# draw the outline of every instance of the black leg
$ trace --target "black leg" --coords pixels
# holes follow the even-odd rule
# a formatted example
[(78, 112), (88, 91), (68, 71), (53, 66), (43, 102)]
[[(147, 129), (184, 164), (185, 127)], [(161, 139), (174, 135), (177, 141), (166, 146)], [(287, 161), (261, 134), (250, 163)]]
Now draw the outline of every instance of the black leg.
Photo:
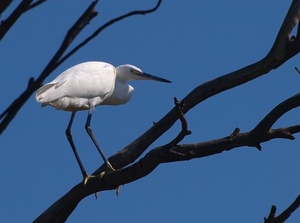
[(67, 128), (65, 132), (68, 140), (71, 146), (77, 161), (82, 173), (84, 180), (85, 181), (88, 176), (83, 166), (79, 156), (76, 149), (75, 145), (72, 138), (71, 129), (72, 125), (76, 112), (72, 112), (72, 114)]
[(86, 123), (85, 128), (88, 134), (92, 140), (94, 144), (99, 152), (102, 158), (106, 164), (109, 169), (114, 170), (114, 169), (108, 160), (105, 156), (96, 140), (93, 134), (90, 126), (91, 120), (93, 109), (90, 109), (88, 115)]

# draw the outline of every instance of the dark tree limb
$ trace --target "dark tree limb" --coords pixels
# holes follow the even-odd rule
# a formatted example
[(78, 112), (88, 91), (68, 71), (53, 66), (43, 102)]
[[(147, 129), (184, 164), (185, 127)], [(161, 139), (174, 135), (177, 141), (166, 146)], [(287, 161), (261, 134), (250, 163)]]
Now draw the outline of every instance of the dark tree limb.
[(178, 101), (176, 97), (175, 96), (174, 101), (175, 105), (177, 109), (179, 116), (179, 120), (180, 118), (182, 128), (179, 134), (169, 143), (164, 146), (165, 147), (169, 147), (169, 148), (176, 145), (181, 141), (185, 138), (184, 137), (191, 134), (191, 132), (192, 131), (188, 130), (188, 125), (183, 113), (182, 110), (184, 106), (184, 102), (182, 101)]
[[(32, 3), (33, 0), (23, 0), (16, 8), (6, 20), (1, 21), (0, 28), (0, 42), (6, 34), (15, 23), (21, 16), (21, 15), (30, 10), (38, 6), (47, 1), (48, 0), (39, 0), (35, 2)], [(0, 5), (0, 18), (1, 16), (1, 15), (7, 8), (12, 2), (12, 0), (1, 0)]]
[(42, 84), (45, 79), (62, 63), (68, 58), (74, 54), (85, 45), (94, 38), (101, 32), (105, 29), (113, 24), (131, 16), (138, 15), (143, 15), (154, 12), (160, 5), (162, 0), (159, 0), (154, 8), (147, 10), (139, 10), (133, 11), (111, 20), (103, 25), (99, 28), (90, 36), (71, 50), (71, 51), (64, 56), (63, 55), (71, 43), (74, 39), (79, 33), (90, 21), (90, 20), (96, 16), (96, 13), (93, 7), (97, 4), (98, 0), (92, 2), (90, 6), (80, 18), (72, 27), (68, 32), (61, 46), (46, 67), (35, 81), (31, 79), (31, 83), (23, 93), (16, 99), (12, 103), (0, 116), (1, 123), (0, 124), (0, 135), (1, 135), (22, 107), (30, 97)]
[(298, 107), (300, 102), (300, 94), (297, 94), (292, 97), (288, 99), (281, 103), (277, 106), (260, 122), (253, 130), (253, 131), (256, 134), (262, 133), (268, 131), (279, 118), (284, 114), (290, 110), (296, 108), (294, 107)]
[[(277, 129), (271, 129), (271, 127), (277, 119), (286, 112), (300, 105), (299, 96), (298, 94), (282, 103), (289, 105), (288, 107), (279, 105), (275, 108), (261, 121), (267, 123), (267, 128), (259, 124), (252, 131), (244, 133), (240, 133), (238, 127), (230, 136), (206, 142), (191, 144), (175, 145), (170, 148), (164, 146), (153, 149), (137, 162), (134, 161), (158, 138), (170, 128), (171, 128), (176, 121), (182, 117), (176, 106), (159, 121), (155, 123), (152, 127), (130, 144), (109, 159), (113, 166), (118, 170), (105, 175), (102, 179), (95, 178), (90, 181), (85, 189), (81, 183), (77, 185), (42, 214), (35, 222), (60, 222), (55, 219), (66, 219), (72, 211), (83, 198), (91, 194), (104, 190), (113, 190), (120, 185), (130, 183), (147, 175), (153, 171), (159, 164), (164, 163), (194, 159), (217, 154), (237, 148), (246, 146), (255, 147), (261, 149), (260, 143), (277, 138), (294, 139), (292, 134), (300, 132), (300, 125)], [(291, 38), (289, 37), (293, 29), (298, 23), (300, 16), (300, 0), (294, 0), (289, 10), (278, 34), (273, 46), (265, 58), (251, 65), (231, 73), (222, 76), (198, 86), (183, 99), (185, 105), (181, 110), (182, 114), (186, 113), (195, 106), (206, 99), (221, 92), (245, 83), (263, 75), (275, 69), (300, 51), (300, 47), (298, 36)], [(99, 174), (106, 168), (102, 165), (92, 175)]]
[[(107, 190), (114, 190), (120, 185), (128, 184), (141, 178), (144, 177), (150, 173), (159, 165), (165, 163), (183, 161), (214, 155), (237, 148), (255, 147), (263, 142), (278, 138), (294, 140), (294, 138), (291, 134), (300, 132), (300, 125), (283, 128), (271, 129), (262, 132), (252, 131), (241, 133), (237, 127), (233, 133), (226, 137), (209, 141), (192, 144), (186, 144), (170, 146), (169, 144), (154, 149), (148, 152), (145, 156), (135, 163), (124, 168), (105, 174), (103, 178), (93, 178), (84, 186), (81, 182), (73, 188), (37, 218), (34, 222), (64, 222), (76, 207), (79, 202), (86, 197), (97, 192)], [(295, 108), (300, 106), (300, 93), (288, 99), (280, 104), (291, 103)], [(267, 117), (271, 114), (276, 114), (276, 110), (282, 110), (282, 115), (291, 110), (292, 108), (277, 106), (265, 117)], [(119, 166), (121, 164), (115, 163)]]
[(34, 1), (31, 5), (30, 3), (30, 6), (25, 10), (28, 11), (32, 9), (35, 8), (43, 3), (47, 1), (48, 0), (39, 0), (35, 2)]
[[(28, 8), (33, 0), (23, 0), (16, 8), (9, 17), (5, 20), (1, 22), (0, 29), (0, 42), (2, 39), (8, 31), (15, 23), (20, 17)], [(6, 3), (2, 6), (2, 10), (5, 10), (7, 7), (11, 2), (7, 1), (3, 2)]]
[(292, 214), (295, 211), (299, 208), (300, 204), (300, 194), (295, 200), (286, 210), (282, 212), (279, 216), (275, 217), (277, 207), (274, 205), (272, 205), (268, 218), (264, 218), (264, 223), (282, 223), (286, 221)]
[[(173, 109), (151, 128), (129, 145), (110, 158), (111, 163), (119, 170), (107, 174), (102, 178), (94, 178), (84, 187), (81, 183), (77, 185), (42, 214), (35, 222), (64, 222), (82, 199), (89, 195), (99, 191), (115, 189), (119, 185), (130, 183), (143, 177), (149, 174), (159, 165), (164, 163), (187, 160), (213, 155), (234, 149), (247, 146), (254, 147), (261, 149), (260, 143), (277, 138), (294, 139), (292, 134), (300, 132), (300, 125), (293, 126), (277, 129), (271, 129), (272, 126), (281, 115), (287, 112), (291, 109), (299, 106), (298, 97), (296, 96), (288, 102), (283, 102), (291, 106), (286, 110), (285, 106), (279, 105), (268, 115), (250, 132), (240, 133), (238, 128), (230, 135), (223, 138), (201, 143), (176, 145), (182, 137), (181, 136), (169, 145), (156, 148), (150, 151), (143, 157), (139, 161), (135, 162), (141, 155), (153, 142), (174, 125), (177, 120), (180, 119), (184, 130), (185, 123), (184, 114), (195, 106), (208, 98), (257, 78), (277, 68), (300, 51), (299, 27), (298, 25), (297, 35), (290, 37), (293, 30), (299, 21), (300, 15), (300, 0), (294, 0), (291, 5), (272, 47), (268, 54), (261, 60), (253, 64), (200, 85), (188, 94), (184, 99), (184, 106), (181, 107), (179, 113), (176, 104)], [(129, 16), (148, 13), (152, 12), (159, 7), (161, 0), (159, 0), (156, 6), (152, 9), (147, 11), (134, 11), (119, 17), (107, 23), (98, 29), (89, 37), (63, 57), (64, 54), (72, 41), (81, 30), (79, 26), (69, 33), (68, 33), (61, 47), (41, 74), (36, 80), (30, 79), (28, 86), (21, 96), (14, 101), (0, 116), (1, 121), (0, 126), (0, 134), (3, 132), (24, 104), (37, 88), (41, 86), (44, 79), (56, 68), (63, 62), (107, 27)], [(89, 6), (86, 18), (75, 24), (84, 26), (94, 17), (95, 13), (94, 8)], [(104, 168), (100, 167), (94, 174), (102, 172)], [(19, 18), (22, 13), (17, 13), (15, 18)], [(11, 25), (16, 21), (11, 20)], [(24, 4), (30, 1), (24, 0)], [(91, 4), (96, 4), (97, 0)], [(275, 216), (274, 208), (272, 212)]]
[[(291, 5), (270, 51), (263, 59), (253, 64), (236, 71), (224, 75), (200, 85), (190, 92), (183, 100), (185, 105), (182, 110), (183, 114), (187, 113), (191, 109), (203, 101), (215, 95), (250, 81), (267, 73), (281, 65), (300, 51), (300, 42), (299, 40), (300, 36), (290, 38), (291, 33), (299, 21), (300, 15), (300, 0), (294, 0)], [(170, 129), (179, 118), (176, 106), (164, 116), (164, 117), (138, 138), (108, 159), (115, 168), (122, 168), (134, 162), (149, 146), (169, 129)], [(105, 170), (105, 165), (101, 165), (93, 174), (99, 174)], [(259, 150), (259, 145), (256, 146)]]
[(12, 0), (4, 0), (0, 1), (0, 17), (1, 15), (7, 8), (12, 2)]

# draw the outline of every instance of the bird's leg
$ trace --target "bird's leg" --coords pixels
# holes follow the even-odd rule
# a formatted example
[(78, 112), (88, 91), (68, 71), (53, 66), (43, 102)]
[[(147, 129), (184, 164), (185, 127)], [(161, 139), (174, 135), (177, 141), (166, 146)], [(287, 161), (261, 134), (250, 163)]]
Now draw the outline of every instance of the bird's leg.
[(90, 177), (87, 174), (85, 170), (78, 154), (74, 143), (72, 138), (71, 129), (72, 125), (76, 112), (72, 112), (72, 114), (67, 128), (65, 132), (68, 140), (70, 144), (75, 156), (81, 171), (82, 172), (84, 185), (85, 185)]
[[(106, 164), (108, 168), (108, 171), (113, 171), (115, 170), (112, 166), (108, 160), (105, 156), (96, 140), (92, 132), (92, 130), (90, 126), (91, 120), (93, 109), (92, 107), (89, 111), (86, 123), (85, 128), (88, 134), (92, 140), (97, 149), (100, 154), (102, 158)], [(105, 173), (105, 172), (100, 174), (101, 178)]]

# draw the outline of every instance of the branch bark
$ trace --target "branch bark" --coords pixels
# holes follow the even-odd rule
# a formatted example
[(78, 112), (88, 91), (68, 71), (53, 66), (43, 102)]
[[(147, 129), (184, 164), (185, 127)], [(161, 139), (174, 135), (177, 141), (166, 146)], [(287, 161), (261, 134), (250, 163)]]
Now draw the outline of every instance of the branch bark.
[[(34, 223), (45, 222), (64, 222), (76, 207), (81, 200), (90, 195), (100, 191), (116, 189), (118, 186), (130, 183), (146, 176), (154, 170), (159, 165), (163, 163), (182, 161), (209, 156), (217, 154), (246, 146), (255, 147), (263, 142), (278, 138), (288, 139), (293, 140), (294, 138), (291, 134), (300, 132), (300, 125), (277, 129), (270, 129), (267, 131), (262, 132), (252, 131), (242, 133), (241, 134), (237, 128), (233, 133), (226, 137), (205, 142), (190, 144), (175, 145), (171, 147), (168, 145), (155, 148), (149, 152), (137, 162), (127, 167), (105, 174), (103, 178), (93, 178), (86, 183), (88, 184), (79, 183), (51, 206), (34, 221)], [(293, 103), (295, 108), (300, 106), (300, 94), (298, 94), (282, 103)], [(278, 106), (266, 116), (282, 109), (282, 107)], [(291, 109), (287, 109), (285, 111), (287, 112)]]
[[(23, 0), (16, 8), (9, 17), (5, 20), (1, 22), (0, 29), (0, 42), (2, 39), (8, 31), (15, 23), (20, 17), (29, 7), (32, 1), (33, 0)], [(6, 9), (11, 2), (12, 1), (5, 1), (1, 6), (3, 11)]]
[[(99, 191), (115, 189), (120, 185), (132, 182), (145, 176), (152, 172), (159, 164), (164, 163), (187, 160), (213, 155), (241, 147), (246, 146), (254, 147), (261, 149), (260, 143), (277, 138), (294, 139), (292, 134), (300, 132), (300, 125), (291, 126), (278, 129), (271, 129), (272, 125), (284, 114), (290, 110), (300, 105), (300, 95), (296, 95), (277, 106), (251, 131), (242, 133), (237, 129), (230, 135), (223, 138), (201, 143), (169, 146), (164, 146), (153, 149), (137, 162), (135, 162), (146, 149), (157, 139), (170, 128), (172, 127), (175, 122), (196, 105), (210, 97), (259, 77), (277, 68), (300, 51), (300, 36), (290, 37), (292, 31), (299, 21), (300, 15), (300, 0), (294, 0), (286, 16), (275, 41), (269, 53), (261, 60), (253, 64), (200, 85), (190, 92), (183, 100), (184, 105), (179, 113), (177, 105), (159, 121), (155, 123), (152, 127), (126, 147), (108, 159), (117, 170), (111, 173), (105, 174), (103, 178), (92, 178), (85, 187), (80, 183), (73, 188), (38, 217), (34, 222), (64, 222), (82, 199), (89, 195)], [(105, 170), (105, 165), (101, 165), (92, 175), (96, 175)]]
[(268, 218), (265, 218), (265, 223), (282, 223), (286, 221), (292, 214), (293, 212), (299, 208), (300, 204), (300, 194), (291, 205), (284, 211), (279, 215), (276, 218), (275, 216), (277, 207), (274, 205), (272, 205)]
[[(298, 23), (300, 16), (300, 0), (294, 0), (291, 5), (270, 51), (264, 58), (257, 62), (241, 69), (224, 75), (200, 85), (190, 92), (183, 100), (185, 105), (182, 110), (183, 114), (187, 113), (192, 108), (203, 101), (217, 94), (243, 84), (261, 76), (267, 73), (281, 65), (300, 51), (300, 36), (293, 37), (289, 37), (292, 31)], [(131, 143), (110, 158), (109, 160), (115, 168), (121, 168), (126, 166), (133, 162), (157, 139), (175, 124), (175, 123), (180, 117), (175, 106), (171, 111), (170, 111), (159, 121), (143, 134)], [(106, 169), (104, 164), (100, 168), (93, 173), (98, 174)]]

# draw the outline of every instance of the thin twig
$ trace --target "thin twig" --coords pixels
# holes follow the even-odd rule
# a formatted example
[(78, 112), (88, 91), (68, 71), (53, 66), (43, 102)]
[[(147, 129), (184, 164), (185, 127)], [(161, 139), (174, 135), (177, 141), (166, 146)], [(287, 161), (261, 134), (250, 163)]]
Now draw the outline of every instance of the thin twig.
[(48, 0), (39, 0), (31, 4), (30, 5), (26, 10), (27, 11), (28, 11), (38, 6), (47, 1)]
[(58, 61), (57, 66), (58, 66), (64, 62), (67, 59), (81, 48), (91, 41), (93, 39), (96, 37), (104, 30), (115, 23), (120, 21), (131, 16), (138, 15), (143, 15), (151, 13), (157, 10), (159, 7), (162, 1), (163, 0), (159, 0), (154, 8), (147, 10), (139, 10), (133, 11), (118, 17), (109, 21), (97, 29), (93, 34), (88, 37), (83, 41), (75, 47), (68, 53)]
[(272, 205), (268, 218), (264, 218), (264, 223), (282, 223), (286, 221), (292, 214), (295, 211), (299, 208), (300, 204), (300, 195), (298, 195), (298, 196), (292, 204), (285, 210), (279, 215), (276, 217), (275, 218), (276, 213), (276, 209), (277, 209), (275, 205)]
[(188, 130), (188, 125), (186, 120), (182, 111), (184, 106), (184, 102), (182, 101), (178, 101), (176, 97), (174, 98), (174, 102), (178, 112), (180, 121), (181, 121), (181, 126), (182, 126), (181, 130), (177, 136), (169, 143), (164, 146), (165, 148), (169, 148), (174, 146), (178, 144), (178, 143), (184, 139), (184, 137), (191, 134), (191, 132), (192, 131)]
[(257, 133), (258, 132), (265, 132), (269, 130), (280, 117), (290, 110), (294, 108), (299, 107), (300, 103), (300, 94), (297, 94), (293, 96), (284, 101), (278, 105), (270, 112), (266, 115), (263, 119), (253, 130), (253, 132)]
[[(104, 178), (94, 178), (89, 181), (86, 186), (83, 186), (82, 182), (81, 182), (75, 186), (46, 210), (34, 221), (36, 223), (43, 222), (64, 222), (76, 207), (81, 200), (90, 195), (100, 191), (109, 190), (114, 190), (119, 185), (124, 185), (142, 178), (149, 174), (158, 166), (163, 163), (182, 161), (209, 156), (218, 154), (227, 151), (243, 147), (243, 148), (253, 142), (253, 137), (251, 132), (239, 133), (235, 132), (234, 137), (230, 137), (230, 136), (205, 142), (190, 144), (185, 144), (177, 145), (169, 149), (167, 149), (163, 146), (155, 148), (150, 151), (138, 161), (122, 169), (119, 169), (106, 174)], [(259, 142), (264, 142), (272, 139), (285, 137), (284, 133), (289, 127), (282, 129), (275, 129), (271, 132), (264, 133), (264, 135), (257, 136), (256, 140)], [(294, 210), (299, 201), (298, 199), (291, 207), (292, 207), (289, 212)], [(300, 132), (300, 128), (298, 128), (298, 132)], [(170, 153), (170, 149), (173, 151)]]
[(20, 17), (26, 10), (29, 6), (31, 4), (32, 0), (23, 0), (11, 14), (7, 19), (1, 22), (0, 29), (0, 42), (2, 39), (8, 31)]

